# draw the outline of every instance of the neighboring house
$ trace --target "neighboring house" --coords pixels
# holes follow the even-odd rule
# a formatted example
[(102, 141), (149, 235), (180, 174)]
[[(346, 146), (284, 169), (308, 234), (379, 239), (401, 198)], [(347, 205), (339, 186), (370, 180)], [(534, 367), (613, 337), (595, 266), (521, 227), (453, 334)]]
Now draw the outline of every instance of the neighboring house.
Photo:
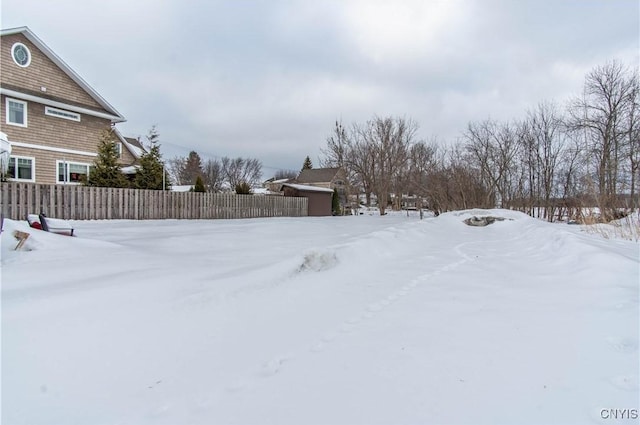
[(119, 140), (120, 145), (126, 149), (120, 149), (121, 152), (127, 152), (127, 154), (121, 156), (120, 161), (122, 165), (121, 171), (131, 179), (134, 177), (139, 167), (139, 160), (142, 155), (148, 152), (146, 148), (142, 144), (138, 138), (124, 137), (120, 133), (115, 127), (114, 132)]
[(295, 181), (299, 184), (321, 187), (333, 189), (338, 189), (338, 193), (344, 193), (346, 186), (346, 173), (340, 168), (313, 168), (311, 169), (305, 169), (301, 171)]
[[(26, 27), (0, 30), (0, 130), (6, 134), (11, 146), (11, 153), (7, 178), (13, 181), (52, 184), (78, 184), (88, 177), (89, 170), (97, 155), (97, 148), (102, 132), (125, 120), (123, 116), (101, 96), (32, 32)], [(133, 143), (116, 132), (119, 139), (117, 143), (123, 165), (134, 165), (142, 151)]]
[(332, 205), (333, 189), (329, 188), (307, 185), (288, 183), (284, 183), (281, 187), (281, 191), (284, 192), (284, 196), (299, 197), (306, 197), (308, 200), (308, 216), (328, 216), (332, 215)]
[(286, 179), (280, 179), (270, 178), (263, 183), (263, 187), (270, 193), (268, 194), (281, 194), (280, 192), (284, 183), (288, 183), (293, 179), (284, 178)]
[(343, 208), (348, 205), (348, 199), (347, 180), (345, 171), (341, 168), (313, 168), (311, 169), (303, 169), (295, 180), (295, 183), (305, 185), (331, 189), (336, 189), (339, 196), (341, 208)]

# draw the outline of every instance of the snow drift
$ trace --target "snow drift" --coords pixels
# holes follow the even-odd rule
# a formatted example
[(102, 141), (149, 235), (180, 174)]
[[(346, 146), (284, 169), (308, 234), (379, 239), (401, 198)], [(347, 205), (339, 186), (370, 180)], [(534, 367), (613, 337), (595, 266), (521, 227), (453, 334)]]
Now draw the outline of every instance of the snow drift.
[[(601, 420), (601, 408), (638, 408), (638, 243), (602, 239), (582, 232), (577, 226), (551, 225), (508, 210), (454, 212), (422, 221), (405, 215), (201, 221), (116, 221), (74, 222), (76, 239), (32, 231), (26, 251), (13, 251), (12, 229), (24, 229), (27, 224), (7, 220), (2, 238), (2, 421), (11, 424), (80, 423), (233, 423), (250, 424), (581, 423)], [(462, 221), (475, 215), (491, 215), (509, 218), (483, 228), (466, 226)]]

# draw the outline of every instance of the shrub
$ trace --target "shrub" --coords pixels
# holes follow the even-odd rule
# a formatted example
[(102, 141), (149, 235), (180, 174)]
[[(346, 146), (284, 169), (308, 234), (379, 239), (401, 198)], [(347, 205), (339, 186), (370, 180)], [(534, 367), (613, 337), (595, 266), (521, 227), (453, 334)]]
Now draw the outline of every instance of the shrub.
[(235, 187), (236, 194), (251, 194), (251, 188), (249, 184), (245, 182), (238, 183)]
[(201, 193), (206, 192), (206, 191), (202, 177), (199, 175), (198, 175), (195, 182), (194, 188), (194, 192), (199, 192)]

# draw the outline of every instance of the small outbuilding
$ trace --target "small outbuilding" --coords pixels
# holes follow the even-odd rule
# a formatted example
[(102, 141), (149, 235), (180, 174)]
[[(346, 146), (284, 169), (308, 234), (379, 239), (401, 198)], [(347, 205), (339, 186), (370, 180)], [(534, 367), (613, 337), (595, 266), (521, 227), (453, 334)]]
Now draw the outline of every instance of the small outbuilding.
[(297, 197), (306, 197), (308, 200), (308, 216), (328, 216), (332, 215), (332, 205), (333, 189), (313, 186), (289, 183), (283, 183), (280, 191), (284, 192), (284, 196)]

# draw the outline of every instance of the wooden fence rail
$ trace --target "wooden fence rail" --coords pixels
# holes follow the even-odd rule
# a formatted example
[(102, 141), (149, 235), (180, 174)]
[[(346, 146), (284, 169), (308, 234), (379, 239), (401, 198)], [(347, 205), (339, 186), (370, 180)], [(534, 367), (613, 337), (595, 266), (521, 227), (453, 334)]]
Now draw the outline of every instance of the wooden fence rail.
[(308, 215), (308, 198), (298, 197), (223, 194), (89, 187), (73, 185), (48, 185), (28, 183), (2, 182), (0, 186), (0, 205), (3, 217), (16, 220), (24, 220), (27, 214), (44, 214), (51, 217), (76, 220), (107, 219), (226, 219), (268, 217), (295, 217)]

